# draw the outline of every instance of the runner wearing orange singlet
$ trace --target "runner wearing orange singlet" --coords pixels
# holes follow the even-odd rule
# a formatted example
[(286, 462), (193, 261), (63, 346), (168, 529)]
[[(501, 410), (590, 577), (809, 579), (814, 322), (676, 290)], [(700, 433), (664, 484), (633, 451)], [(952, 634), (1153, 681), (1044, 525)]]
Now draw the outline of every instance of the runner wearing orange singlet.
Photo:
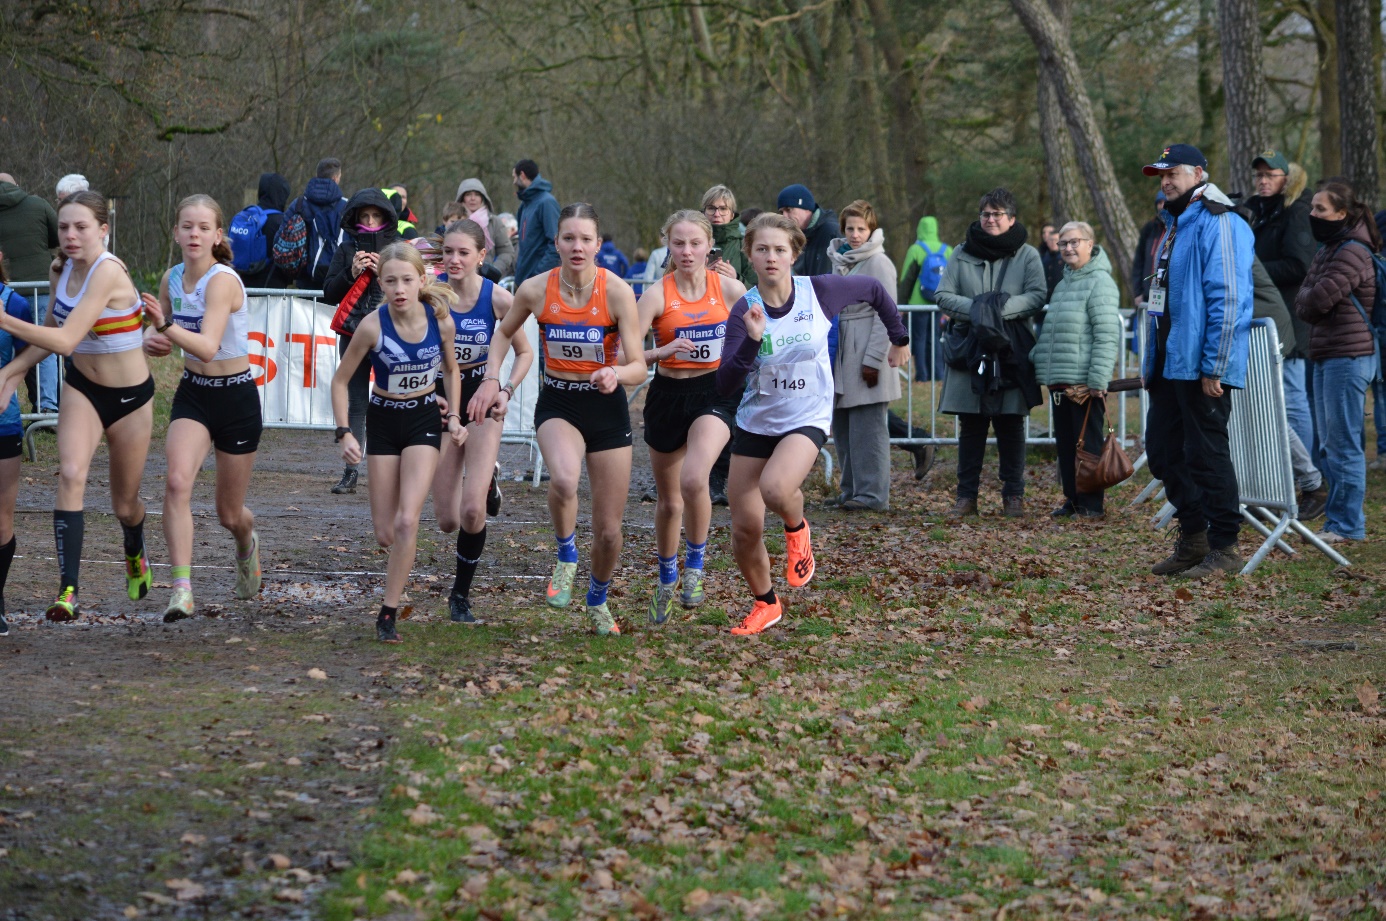
[[(471, 421), (479, 423), (499, 400), (499, 371), (513, 339), (531, 314), (539, 321), (546, 368), (534, 418), (542, 457), (550, 472), (548, 503), (557, 538), (558, 558), (547, 591), (547, 602), (558, 609), (570, 602), (577, 561), (576, 536), (577, 490), (584, 458), (592, 490), (592, 559), (586, 611), (593, 630), (601, 636), (620, 632), (606, 604), (606, 594), (622, 545), (621, 521), (629, 488), (632, 436), (626, 397), (620, 386), (636, 386), (646, 378), (634, 292), (624, 281), (594, 263), (601, 241), (597, 214), (589, 204), (577, 202), (560, 212), (556, 244), (561, 266), (525, 281), (516, 292), (513, 307), (499, 324), (491, 344), (486, 375), (467, 408)], [(625, 360), (618, 365), (618, 343)]]
[[(655, 525), (659, 573), (649, 612), (650, 623), (663, 625), (671, 614), (676, 589), (683, 608), (694, 608), (703, 601), (703, 558), (711, 519), (710, 473), (731, 435), (738, 399), (717, 393), (715, 372), (720, 362), (730, 305), (746, 294), (730, 263), (716, 259), (716, 269), (709, 268), (713, 239), (712, 225), (700, 211), (684, 210), (670, 216), (661, 232), (668, 244), (673, 271), (660, 284), (647, 287), (638, 304), (642, 329), (653, 329), (656, 347), (644, 353), (646, 362), (657, 367), (646, 397), (644, 438), (649, 448), (658, 494)], [(680, 581), (676, 549), (682, 521), (686, 542), (685, 568)]]

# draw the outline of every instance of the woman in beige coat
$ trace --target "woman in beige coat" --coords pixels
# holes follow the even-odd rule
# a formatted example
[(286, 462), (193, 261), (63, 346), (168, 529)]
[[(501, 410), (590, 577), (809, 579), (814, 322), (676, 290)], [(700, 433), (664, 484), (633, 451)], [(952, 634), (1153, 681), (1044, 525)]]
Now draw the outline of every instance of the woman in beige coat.
[[(835, 396), (832, 429), (841, 471), (840, 493), (837, 502), (845, 510), (885, 510), (889, 505), (890, 465), (887, 417), (889, 403), (902, 395), (899, 377), (886, 361), (891, 345), (886, 329), (871, 304), (862, 303), (847, 307), (838, 318), (837, 345), (833, 369)], [(828, 250), (836, 275), (870, 275), (891, 291), (898, 273), (883, 248), (883, 235), (871, 204), (859, 199), (841, 211), (844, 238), (835, 239)]]

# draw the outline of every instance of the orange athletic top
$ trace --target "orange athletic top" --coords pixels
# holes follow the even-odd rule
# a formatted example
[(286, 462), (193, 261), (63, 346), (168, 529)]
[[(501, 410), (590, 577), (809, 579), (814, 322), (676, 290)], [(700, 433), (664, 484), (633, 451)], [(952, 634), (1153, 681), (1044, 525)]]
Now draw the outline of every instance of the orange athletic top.
[(547, 370), (588, 375), (597, 370), (615, 365), (618, 345), (618, 329), (609, 312), (606, 293), (606, 269), (599, 270), (588, 303), (581, 309), (570, 307), (560, 296), (560, 268), (550, 270), (546, 285), (545, 304), (540, 324)]
[(730, 308), (723, 296), (720, 275), (715, 271), (707, 270), (707, 284), (703, 298), (688, 303), (678, 291), (673, 272), (663, 278), (664, 308), (652, 325), (657, 346), (664, 346), (681, 336), (695, 343), (695, 349), (689, 353), (676, 353), (673, 357), (659, 361), (660, 366), (671, 369), (715, 370), (720, 362)]

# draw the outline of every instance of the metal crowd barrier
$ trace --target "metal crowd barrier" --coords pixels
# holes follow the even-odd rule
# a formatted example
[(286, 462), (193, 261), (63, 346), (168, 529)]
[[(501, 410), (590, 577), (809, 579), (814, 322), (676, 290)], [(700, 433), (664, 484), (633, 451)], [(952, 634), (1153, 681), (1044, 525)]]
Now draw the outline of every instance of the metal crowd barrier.
[[(1297, 493), (1289, 444), (1289, 430), (1284, 395), (1280, 346), (1274, 322), (1266, 318), (1252, 320), (1246, 387), (1232, 392), (1230, 416), (1228, 426), (1231, 455), (1237, 479), (1242, 517), (1265, 538), (1241, 571), (1241, 575), (1251, 574), (1276, 547), (1292, 557), (1297, 553), (1283, 538), (1291, 530), (1340, 566), (1350, 566), (1346, 558), (1298, 520)], [(1174, 506), (1167, 501), (1153, 521), (1158, 528), (1167, 525), (1174, 516)]]
[[(55, 398), (62, 391), (64, 370), (61, 358), (55, 355), (52, 360), (46, 359), (35, 367), (35, 396), (34, 411), (27, 413), (21, 412), (21, 425), (23, 429), (22, 443), (27, 459), (33, 461), (36, 457), (33, 437), (38, 430), (57, 428), (58, 414), (54, 412), (39, 412), (38, 398), (49, 373), (56, 376)], [(48, 296), (50, 286), (48, 280), (40, 281), (24, 281), (9, 283), (9, 287), (28, 300), (33, 309), (36, 323), (39, 315), (38, 298)], [(26, 398), (25, 388), (22, 383), (18, 391), (22, 405)]]

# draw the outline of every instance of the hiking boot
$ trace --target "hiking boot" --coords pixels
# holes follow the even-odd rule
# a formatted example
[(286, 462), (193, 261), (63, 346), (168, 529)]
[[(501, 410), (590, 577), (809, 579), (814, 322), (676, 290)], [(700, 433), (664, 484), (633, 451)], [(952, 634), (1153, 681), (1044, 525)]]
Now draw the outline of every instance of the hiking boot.
[(4, 614), (3, 604), (0, 604), (0, 637), (7, 636), (9, 633), (9, 626)]
[(815, 571), (815, 562), (811, 544), (811, 530), (806, 518), (802, 522), (802, 527), (797, 531), (785, 533), (787, 554), (786, 569), (786, 579), (791, 587), (801, 587), (810, 581)]
[(135, 556), (126, 556), (126, 566), (127, 594), (130, 599), (136, 601), (143, 599), (147, 595), (152, 583), (152, 577), (145, 548), (141, 548), (140, 552)]
[(64, 588), (46, 610), (45, 615), (49, 621), (58, 622), (69, 622), (74, 620), (80, 615), (80, 606), (78, 602), (75, 588), (68, 586)]
[(1024, 516), (1024, 499), (1020, 496), (1005, 496), (1003, 499), (1003, 516), (1009, 518), (1020, 518)]
[(1206, 530), (1193, 534), (1185, 534), (1183, 529), (1176, 530), (1175, 546), (1171, 555), (1152, 567), (1152, 574), (1169, 576), (1177, 574), (1200, 564), (1210, 552)]
[(600, 636), (613, 635), (620, 635), (620, 630), (609, 610), (606, 601), (601, 604), (594, 606), (590, 605), (586, 606), (586, 614), (592, 626), (593, 632)]
[(1303, 521), (1309, 521), (1321, 517), (1325, 512), (1328, 499), (1328, 491), (1322, 484), (1317, 490), (1302, 492), (1298, 500), (1298, 520)]
[(163, 619), (164, 623), (173, 623), (193, 616), (195, 608), (193, 594), (190, 588), (175, 587), (172, 592), (170, 601), (164, 613)]
[(572, 590), (577, 563), (571, 563), (557, 562), (546, 590), (546, 600), (549, 606), (556, 608), (564, 608), (568, 606), (571, 600)]
[(977, 499), (968, 499), (958, 498), (946, 514), (947, 519), (953, 521), (958, 521), (965, 517), (974, 517), (979, 515)]
[(354, 494), (358, 483), (359, 474), (357, 469), (352, 467), (345, 468), (341, 478), (338, 483), (331, 488), (331, 493), (336, 494)]
[(377, 640), (383, 643), (394, 644), (400, 644), (402, 640), (396, 629), (396, 618), (378, 616), (377, 623)]
[(916, 481), (924, 479), (934, 464), (936, 456), (936, 445), (924, 445), (913, 449), (914, 459), (913, 477)]
[(1196, 565), (1175, 575), (1178, 579), (1198, 579), (1221, 572), (1235, 574), (1240, 572), (1244, 564), (1238, 553), (1235, 545), (1223, 548), (1211, 549), (1205, 557)]
[(680, 596), (680, 605), (686, 609), (696, 608), (704, 601), (705, 595), (703, 583), (704, 575), (704, 569), (686, 568), (681, 576), (682, 588)]
[(1061, 505), (1050, 512), (1050, 517), (1056, 519), (1060, 519), (1072, 517), (1078, 513), (1072, 502), (1066, 501)]
[(660, 582), (657, 587), (648, 612), (649, 622), (654, 625), (662, 625), (667, 622), (671, 614), (678, 583), (667, 585)]
[(1096, 509), (1078, 509), (1076, 512), (1076, 517), (1079, 521), (1088, 522), (1095, 522), (1105, 520), (1105, 511)]
[(453, 592), (449, 592), (449, 612), (450, 620), (455, 623), (478, 625), (484, 623), (475, 617), (472, 612), (469, 597)]
[(488, 517), (494, 517), (498, 515), (501, 508), (503, 497), (499, 484), (501, 471), (498, 461), (495, 465), (486, 498), (486, 512)]
[(728, 506), (728, 501), (726, 491), (727, 480), (725, 476), (714, 470), (710, 475), (709, 483), (711, 503), (715, 506)]
[(236, 565), (237, 577), (234, 593), (236, 598), (244, 600), (255, 598), (260, 592), (262, 581), (258, 536), (256, 532), (252, 530), (250, 555), (244, 559), (237, 555)]
[(731, 633), (737, 636), (758, 634), (782, 620), (783, 612), (783, 604), (778, 598), (774, 604), (768, 604), (760, 600), (756, 600), (751, 611), (738, 626), (732, 628)]

